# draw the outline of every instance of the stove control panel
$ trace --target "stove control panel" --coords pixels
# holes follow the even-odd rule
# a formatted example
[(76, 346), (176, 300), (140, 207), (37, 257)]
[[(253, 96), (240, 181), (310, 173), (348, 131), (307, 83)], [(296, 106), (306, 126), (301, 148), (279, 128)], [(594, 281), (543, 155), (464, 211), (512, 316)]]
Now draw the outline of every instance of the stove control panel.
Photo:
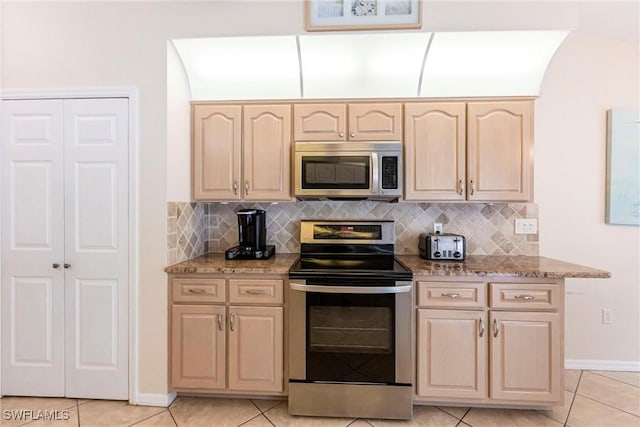
[(465, 259), (465, 248), (466, 244), (464, 235), (446, 234), (422, 233), (419, 238), (419, 252), (421, 257), (428, 260), (457, 260), (461, 261)]

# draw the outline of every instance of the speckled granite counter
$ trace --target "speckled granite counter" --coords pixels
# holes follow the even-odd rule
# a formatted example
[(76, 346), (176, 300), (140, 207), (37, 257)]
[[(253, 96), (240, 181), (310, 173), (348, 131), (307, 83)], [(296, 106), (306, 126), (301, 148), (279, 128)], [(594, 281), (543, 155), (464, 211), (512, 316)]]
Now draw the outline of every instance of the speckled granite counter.
[(425, 260), (416, 255), (397, 255), (396, 258), (413, 271), (414, 276), (483, 276), (516, 277), (547, 278), (553, 279), (566, 278), (608, 278), (612, 276), (609, 272), (545, 257), (527, 256), (468, 256), (464, 262), (446, 261), (431, 261)]
[(287, 274), (290, 268), (298, 258), (300, 254), (294, 253), (278, 253), (269, 259), (265, 260), (226, 260), (223, 253), (216, 253), (214, 254), (208, 254), (166, 267), (164, 272), (171, 273), (235, 273), (258, 274)]

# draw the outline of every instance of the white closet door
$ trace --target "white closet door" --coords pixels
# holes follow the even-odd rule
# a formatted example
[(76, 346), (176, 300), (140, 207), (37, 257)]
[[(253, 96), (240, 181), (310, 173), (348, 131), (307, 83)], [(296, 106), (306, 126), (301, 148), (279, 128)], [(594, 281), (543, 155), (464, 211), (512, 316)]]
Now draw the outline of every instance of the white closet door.
[(128, 395), (128, 123), (128, 101), (124, 99), (81, 99), (64, 101), (65, 167), (65, 259), (69, 266), (65, 269), (66, 367), (66, 397), (116, 399), (127, 399)]
[(2, 102), (0, 129), (2, 184), (2, 267), (1, 288), (2, 310), (2, 394), (7, 395), (64, 396), (64, 262), (64, 242), (63, 153), (62, 100), (17, 100)]

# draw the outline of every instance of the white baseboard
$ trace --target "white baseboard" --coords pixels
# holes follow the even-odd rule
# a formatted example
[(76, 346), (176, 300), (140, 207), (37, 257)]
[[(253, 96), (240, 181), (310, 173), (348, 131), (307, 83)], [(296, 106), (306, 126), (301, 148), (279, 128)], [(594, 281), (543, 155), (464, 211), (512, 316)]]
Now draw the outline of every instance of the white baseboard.
[(171, 393), (164, 394), (144, 393), (140, 393), (137, 395), (136, 404), (145, 406), (168, 407), (173, 401), (177, 396), (177, 392), (169, 392)]
[(573, 359), (565, 359), (565, 369), (586, 370), (613, 371), (623, 371), (640, 372), (640, 361), (626, 361), (604, 360), (595, 360)]

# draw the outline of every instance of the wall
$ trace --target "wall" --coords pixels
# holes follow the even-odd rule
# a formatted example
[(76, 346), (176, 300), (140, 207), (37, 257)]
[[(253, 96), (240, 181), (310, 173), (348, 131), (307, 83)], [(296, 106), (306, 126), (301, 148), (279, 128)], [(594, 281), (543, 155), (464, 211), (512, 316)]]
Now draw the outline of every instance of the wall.
[[(167, 39), (190, 37), (304, 33), (302, 1), (128, 2), (53, 2), (2, 2), (2, 64), (0, 86), (4, 89), (34, 89), (109, 86), (137, 86), (140, 90), (140, 250), (141, 258), (139, 299), (140, 335), (139, 392), (147, 394), (167, 393), (166, 276), (163, 271), (167, 258), (167, 200), (183, 201), (187, 183), (168, 186), (167, 160), (173, 158), (174, 152), (167, 152)], [(625, 254), (637, 255), (637, 230), (629, 227), (603, 226), (603, 211), (597, 201), (603, 199), (604, 144), (596, 141), (604, 132), (592, 111), (603, 111), (618, 100), (610, 98), (608, 86), (613, 84), (617, 98), (621, 87), (631, 84), (629, 92), (638, 92), (634, 77), (621, 76), (625, 81), (616, 82), (601, 69), (608, 64), (629, 64), (634, 61), (620, 57), (624, 50), (637, 59), (637, 34), (625, 30), (637, 28), (637, 2), (603, 2), (585, 5), (580, 2), (475, 2), (426, 2), (423, 11), (423, 30), (447, 30), (551, 28), (574, 28), (581, 34), (634, 39), (636, 52), (618, 48), (610, 54), (606, 51), (617, 43), (587, 38), (566, 45), (554, 60), (537, 109), (536, 142), (536, 200), (540, 207), (542, 254), (607, 268), (614, 272), (614, 279), (573, 282), (570, 287), (585, 293), (571, 303), (567, 321), (572, 334), (567, 343), (567, 354), (577, 358), (638, 360), (637, 345), (638, 282), (633, 260), (629, 256), (605, 255), (593, 243), (592, 236), (617, 247)], [(614, 308), (614, 328), (602, 330), (600, 326), (588, 323), (593, 329), (579, 328), (577, 307), (585, 307), (585, 315), (596, 317), (596, 308), (605, 297), (618, 303)], [(577, 210), (580, 216), (575, 225), (563, 214)], [(575, 150), (588, 153), (584, 164), (576, 162)], [(566, 165), (579, 170), (574, 180), (566, 170)], [(590, 53), (598, 54), (596, 63), (588, 58)], [(570, 113), (574, 107), (589, 114)], [(623, 66), (616, 65), (613, 71), (621, 74)], [(171, 146), (187, 147), (188, 140)], [(177, 196), (166, 197), (170, 188)], [(580, 139), (574, 139), (576, 130), (580, 130)]]
[[(535, 195), (540, 208), (540, 250), (542, 255), (600, 268), (612, 272), (612, 278), (605, 280), (567, 280), (566, 312), (566, 358), (574, 364), (588, 363), (580, 361), (605, 361), (603, 367), (640, 368), (640, 227), (605, 224), (606, 110), (613, 108), (640, 108), (639, 57), (638, 45), (596, 37), (572, 34), (560, 49), (547, 70), (541, 97), (536, 101), (535, 141)], [(601, 322), (603, 308), (613, 309), (613, 324), (605, 325)]]

